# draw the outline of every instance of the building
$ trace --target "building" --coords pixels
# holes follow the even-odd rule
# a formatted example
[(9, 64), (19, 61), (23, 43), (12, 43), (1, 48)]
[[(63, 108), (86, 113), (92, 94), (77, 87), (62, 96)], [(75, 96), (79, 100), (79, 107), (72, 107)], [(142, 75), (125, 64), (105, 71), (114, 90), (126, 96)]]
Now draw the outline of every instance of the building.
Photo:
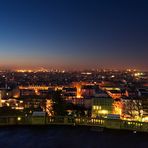
[(99, 90), (98, 94), (92, 99), (92, 117), (102, 116), (106, 116), (106, 115), (114, 113), (113, 112), (113, 103), (114, 101), (105, 91)]
[(64, 87), (62, 90), (63, 94), (67, 101), (68, 100), (78, 97), (77, 96), (77, 88), (75, 87)]
[(81, 93), (84, 98), (90, 98), (94, 96), (96, 91), (97, 86), (93, 85), (83, 85), (81, 88)]
[(107, 91), (111, 98), (112, 97), (113, 99), (117, 99), (121, 98), (122, 94), (121, 90), (109, 90)]
[(121, 98), (122, 108), (122, 115), (124, 118), (128, 118), (132, 120), (140, 120), (145, 113), (144, 112), (145, 108), (144, 110), (144, 102), (147, 103), (143, 100), (144, 99), (138, 96), (128, 97), (125, 96)]

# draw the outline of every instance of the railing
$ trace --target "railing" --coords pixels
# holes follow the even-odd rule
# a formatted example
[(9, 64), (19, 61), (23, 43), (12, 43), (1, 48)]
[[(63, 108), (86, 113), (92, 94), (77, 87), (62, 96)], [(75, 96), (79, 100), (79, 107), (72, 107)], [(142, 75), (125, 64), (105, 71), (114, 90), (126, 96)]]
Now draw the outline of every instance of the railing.
[(114, 119), (98, 118), (78, 117), (61, 116), (49, 117), (35, 117), (31, 116), (29, 117), (19, 116), (21, 117), (12, 116), (8, 117), (4, 116), (5, 117), (0, 117), (0, 125), (70, 125), (85, 126), (98, 127), (114, 129), (132, 130), (135, 131), (148, 132), (148, 123), (144, 122), (132, 121), (118, 120)]
[(31, 118), (27, 118), (23, 116), (1, 116), (0, 119), (0, 125), (20, 125), (18, 124), (22, 125), (29, 124), (33, 124), (31, 122)]

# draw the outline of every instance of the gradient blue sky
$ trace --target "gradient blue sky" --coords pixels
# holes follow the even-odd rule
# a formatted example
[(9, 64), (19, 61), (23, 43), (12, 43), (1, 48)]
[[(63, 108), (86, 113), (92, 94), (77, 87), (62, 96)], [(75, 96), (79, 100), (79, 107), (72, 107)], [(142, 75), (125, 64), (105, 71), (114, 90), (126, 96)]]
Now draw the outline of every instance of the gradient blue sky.
[(146, 70), (148, 70), (148, 1), (146, 0), (1, 0), (0, 3), (0, 66), (36, 67), (36, 66), (76, 68), (118, 68), (122, 69), (127, 68), (136, 68)]

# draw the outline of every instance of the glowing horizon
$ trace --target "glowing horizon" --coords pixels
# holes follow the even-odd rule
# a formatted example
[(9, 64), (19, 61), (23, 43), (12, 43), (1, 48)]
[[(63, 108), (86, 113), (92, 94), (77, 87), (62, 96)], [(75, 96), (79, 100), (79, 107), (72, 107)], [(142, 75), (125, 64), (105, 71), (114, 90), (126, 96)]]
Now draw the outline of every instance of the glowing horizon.
[(85, 2), (76, 0), (71, 2), (64, 0), (58, 3), (53, 1), (36, 1), (36, 4), (33, 0), (27, 1), (21, 1), (17, 0), (13, 2), (9, 0), (5, 2), (0, 3), (1, 16), (0, 31), (0, 67), (8, 67), (12, 68), (19, 67), (25, 68), (44, 67), (49, 67), (72, 69), (88, 69), (95, 68), (118, 69), (126, 69), (131, 68), (135, 69), (148, 70), (148, 62), (147, 58), (148, 52), (148, 41), (147, 37), (148, 31), (147, 27), (148, 21), (146, 18), (148, 14), (148, 2), (135, 2), (133, 8), (133, 2), (129, 2), (129, 0), (114, 3), (108, 0), (106, 3), (94, 0)]

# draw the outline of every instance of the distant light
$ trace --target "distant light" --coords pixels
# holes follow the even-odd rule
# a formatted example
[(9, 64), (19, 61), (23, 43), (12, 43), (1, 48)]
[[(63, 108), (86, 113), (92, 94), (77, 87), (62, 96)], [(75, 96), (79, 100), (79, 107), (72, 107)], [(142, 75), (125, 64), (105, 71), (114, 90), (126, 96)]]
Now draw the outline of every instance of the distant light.
[(21, 121), (21, 117), (18, 117), (17, 120), (20, 121)]
[(80, 74), (87, 75), (91, 75), (93, 73), (89, 72), (83, 72)]
[(142, 76), (144, 74), (142, 73), (135, 73), (134, 75), (135, 77)]
[(112, 75), (111, 78), (114, 78), (115, 76), (116, 75)]
[(128, 72), (131, 72), (131, 69), (127, 69)]
[(5, 100), (1, 100), (2, 103), (5, 103), (7, 101)]
[(148, 116), (142, 118), (142, 122), (148, 122)]
[(63, 70), (62, 73), (65, 73), (65, 70)]
[(20, 103), (24, 103), (23, 102), (21, 99)]
[(104, 114), (108, 114), (108, 110), (101, 110), (101, 113)]
[(23, 107), (15, 107), (16, 110), (23, 110), (25, 108)]
[(81, 95), (77, 95), (77, 98), (82, 98), (82, 96)]
[(25, 72), (30, 73), (34, 71), (32, 70), (20, 69), (21, 70), (16, 70), (16, 72), (25, 73)]

